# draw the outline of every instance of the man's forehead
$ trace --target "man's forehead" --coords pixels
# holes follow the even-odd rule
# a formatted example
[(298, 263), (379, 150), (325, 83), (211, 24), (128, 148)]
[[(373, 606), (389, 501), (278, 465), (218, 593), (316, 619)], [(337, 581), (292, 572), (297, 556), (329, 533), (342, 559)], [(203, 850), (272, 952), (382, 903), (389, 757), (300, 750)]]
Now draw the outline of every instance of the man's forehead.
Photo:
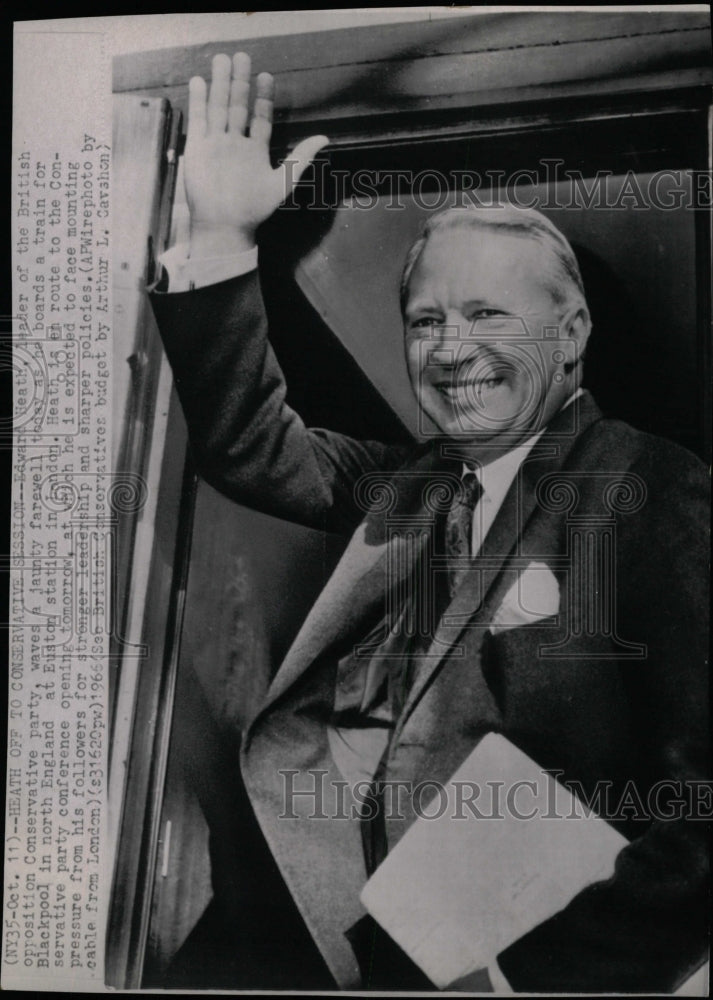
[(552, 252), (538, 240), (527, 234), (514, 233), (492, 227), (458, 225), (431, 234), (427, 240), (409, 282), (411, 294), (422, 283), (458, 281), (501, 284), (503, 292), (513, 288), (516, 282), (535, 283), (549, 289), (552, 278)]
[(482, 224), (461, 222), (441, 228), (430, 234), (426, 240), (422, 256), (447, 253), (449, 248), (457, 248), (459, 253), (466, 248), (474, 255), (488, 256), (494, 252), (500, 255), (535, 262), (539, 260), (544, 244), (534, 233)]

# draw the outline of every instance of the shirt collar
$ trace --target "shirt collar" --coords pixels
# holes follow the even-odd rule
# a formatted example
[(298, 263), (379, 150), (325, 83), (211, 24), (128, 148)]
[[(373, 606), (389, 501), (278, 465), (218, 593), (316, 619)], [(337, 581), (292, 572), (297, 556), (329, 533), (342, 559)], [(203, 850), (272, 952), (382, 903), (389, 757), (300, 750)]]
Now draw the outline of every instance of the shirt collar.
[[(547, 428), (543, 428), (539, 432), (511, 450), (488, 464), (479, 467), (475, 470), (483, 489), (483, 499), (490, 502), (499, 504), (505, 497), (520, 467), (535, 444)], [(582, 388), (578, 388), (566, 401), (560, 409), (564, 409), (585, 392)], [(463, 463), (461, 476), (473, 471), (467, 464)]]

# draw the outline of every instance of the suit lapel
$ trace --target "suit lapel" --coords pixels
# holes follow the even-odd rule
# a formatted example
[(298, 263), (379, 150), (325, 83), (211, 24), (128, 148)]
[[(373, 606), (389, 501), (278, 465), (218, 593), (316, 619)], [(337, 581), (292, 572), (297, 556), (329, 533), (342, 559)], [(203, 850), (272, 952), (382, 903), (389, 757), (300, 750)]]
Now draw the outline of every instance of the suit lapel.
[(474, 559), (459, 588), (443, 614), (430, 646), (420, 658), (400, 721), (399, 729), (418, 701), (424, 689), (447, 656), (463, 656), (463, 647), (456, 648), (466, 628), (487, 628), (499, 596), (499, 588), (495, 585), (506, 562), (517, 558), (520, 553), (523, 534), (536, 507), (536, 486), (542, 477), (561, 468), (579, 435), (602, 415), (589, 392), (585, 392), (555, 417), (521, 466), (485, 539), (478, 556)]
[[(328, 649), (346, 641), (352, 635), (356, 642), (363, 639), (363, 623), (382, 615), (387, 629), (389, 622), (390, 593), (396, 598), (404, 591), (403, 583), (410, 575), (430, 540), (435, 518), (432, 508), (434, 477), (441, 475), (452, 478), (451, 463), (443, 461), (434, 448), (421, 449), (414, 463), (407, 469), (391, 474), (376, 474), (372, 484), (377, 509), (366, 516), (352, 537), (340, 561), (299, 631), (268, 691), (264, 702), (250, 729), (270, 706), (290, 688), (316, 659)], [(384, 496), (390, 501), (387, 510), (380, 509)]]

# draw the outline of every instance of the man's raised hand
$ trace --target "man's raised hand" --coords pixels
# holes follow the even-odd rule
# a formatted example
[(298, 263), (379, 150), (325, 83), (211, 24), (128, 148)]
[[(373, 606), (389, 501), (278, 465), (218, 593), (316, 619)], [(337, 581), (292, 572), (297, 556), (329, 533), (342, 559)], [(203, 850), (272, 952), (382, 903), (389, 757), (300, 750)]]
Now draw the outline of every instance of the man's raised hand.
[(299, 143), (288, 159), (275, 169), (271, 167), (269, 154), (274, 94), (274, 79), (269, 73), (258, 74), (252, 117), (248, 127), (251, 62), (247, 53), (236, 53), (232, 60), (225, 54), (215, 55), (212, 64), (212, 78), (209, 94), (203, 77), (193, 77), (189, 83), (189, 116), (184, 168), (187, 199), (191, 216), (190, 256), (213, 256), (243, 251), (253, 246), (256, 229), (289, 195), (306, 168), (329, 140), (324, 136), (313, 136)]

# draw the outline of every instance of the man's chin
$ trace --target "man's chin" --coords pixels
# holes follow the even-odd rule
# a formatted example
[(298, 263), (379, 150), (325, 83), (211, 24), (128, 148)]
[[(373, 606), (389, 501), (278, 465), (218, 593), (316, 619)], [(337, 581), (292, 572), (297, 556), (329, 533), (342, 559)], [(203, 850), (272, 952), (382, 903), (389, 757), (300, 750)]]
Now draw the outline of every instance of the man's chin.
[[(444, 437), (466, 443), (488, 443), (504, 434), (508, 437), (511, 428), (494, 427), (491, 425), (475, 422), (464, 416), (439, 421), (437, 425), (440, 432)], [(516, 432), (515, 428), (511, 429)]]
[(487, 447), (497, 441), (499, 435), (480, 429), (470, 431), (462, 426), (442, 425), (438, 428), (438, 438), (445, 444), (462, 446), (464, 450), (471, 452)]
[(519, 411), (515, 414), (491, 413), (471, 413), (465, 410), (461, 412), (432, 412), (428, 414), (442, 436), (454, 441), (477, 444), (491, 444), (497, 441), (511, 442), (510, 447), (524, 436), (528, 437), (539, 429), (539, 414)]
[(468, 427), (463, 421), (449, 421), (438, 424), (438, 436), (443, 444), (456, 445), (461, 447), (464, 453), (476, 457), (490, 456), (506, 452), (517, 446), (538, 430), (530, 427), (510, 426), (506, 428), (478, 427)]

